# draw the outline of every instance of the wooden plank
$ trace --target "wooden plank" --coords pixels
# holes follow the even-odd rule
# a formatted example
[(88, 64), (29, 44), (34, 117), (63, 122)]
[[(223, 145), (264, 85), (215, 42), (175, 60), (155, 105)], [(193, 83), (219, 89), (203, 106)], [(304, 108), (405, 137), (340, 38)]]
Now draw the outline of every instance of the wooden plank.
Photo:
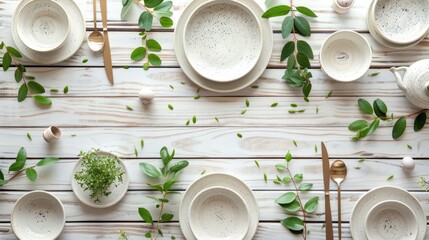
[[(297, 128), (291, 127), (279, 128), (257, 127), (166, 127), (104, 128), (63, 128), (63, 137), (58, 141), (52, 144), (47, 144), (42, 138), (42, 128), (0, 128), (0, 141), (2, 145), (0, 152), (0, 158), (15, 158), (20, 147), (25, 145), (29, 157), (36, 158), (51, 156), (70, 158), (75, 158), (81, 150), (88, 150), (92, 148), (100, 148), (117, 153), (121, 157), (134, 158), (134, 146), (139, 146), (141, 137), (145, 139), (145, 150), (139, 157), (152, 158), (158, 158), (161, 147), (175, 148), (178, 158), (277, 158), (283, 158), (288, 149), (293, 150), (295, 157), (305, 158), (312, 157), (320, 158), (320, 144), (321, 140), (325, 142), (332, 158), (403, 158), (405, 154), (414, 157), (427, 158), (429, 154), (429, 131), (422, 131), (415, 133), (410, 129), (398, 140), (393, 140), (391, 136), (391, 128), (379, 128), (375, 134), (356, 143), (350, 140), (352, 133), (345, 127), (303, 127)], [(32, 134), (33, 140), (29, 141), (26, 136), (28, 132)], [(298, 141), (299, 147), (295, 149), (292, 140)], [(244, 138), (237, 138), (237, 131), (242, 134)], [(414, 147), (412, 151), (407, 148), (407, 143)], [(319, 147), (317, 154), (314, 149), (315, 144)]]
[[(275, 165), (284, 163), (284, 159), (259, 159), (260, 169), (255, 165), (254, 159), (189, 159), (190, 165), (183, 173), (175, 185), (175, 189), (184, 190), (196, 179), (200, 178), (202, 171), (206, 174), (220, 172), (226, 172), (241, 179), (254, 190), (293, 190), (292, 185), (278, 185), (271, 182), (278, 176), (282, 178), (288, 175), (283, 171), (277, 171)], [(415, 183), (419, 176), (429, 177), (429, 159), (416, 160), (416, 169), (410, 173), (402, 171), (401, 160), (377, 159), (368, 159), (360, 163), (357, 158), (344, 160), (349, 168), (347, 178), (342, 185), (342, 189), (346, 191), (363, 191), (384, 185), (395, 185), (410, 190), (419, 191), (419, 186)], [(30, 182), (23, 173), (6, 185), (0, 187), (0, 191), (13, 190), (29, 190), (40, 189), (56, 191), (63, 190), (71, 190), (70, 180), (72, 175), (72, 171), (78, 159), (62, 159), (53, 166), (35, 168), (38, 172), (38, 178), (36, 182)], [(313, 190), (324, 190), (321, 159), (295, 159), (288, 168), (294, 173), (303, 173), (305, 181), (313, 183)], [(157, 180), (145, 177), (138, 165), (142, 162), (150, 163), (156, 166), (160, 166), (160, 159), (124, 159), (130, 175), (130, 190), (149, 190), (147, 183), (155, 184)], [(4, 170), (7, 179), (13, 175), (6, 174), (6, 170), (16, 160), (12, 159), (5, 159), (0, 161), (0, 169)], [(34, 166), (39, 160), (27, 160), (27, 166)], [(269, 178), (266, 184), (263, 177), (264, 172)], [(336, 190), (336, 184), (331, 183), (331, 190)], [(391, 175), (395, 177), (389, 181), (385, 180)], [(146, 150), (142, 150), (141, 155), (144, 156)]]

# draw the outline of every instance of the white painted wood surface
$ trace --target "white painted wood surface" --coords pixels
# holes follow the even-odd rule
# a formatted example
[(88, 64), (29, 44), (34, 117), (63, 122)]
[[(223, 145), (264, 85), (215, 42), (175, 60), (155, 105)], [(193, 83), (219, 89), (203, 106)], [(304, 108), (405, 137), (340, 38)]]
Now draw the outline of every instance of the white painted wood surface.
[[(388, 104), (389, 110), (397, 115), (408, 114), (416, 110), (407, 101), (397, 86), (394, 77), (388, 70), (392, 66), (408, 65), (417, 60), (429, 58), (428, 38), (416, 46), (403, 51), (388, 49), (377, 44), (367, 32), (365, 12), (371, 0), (357, 1), (348, 14), (338, 15), (332, 10), (331, 1), (298, 0), (297, 4), (311, 7), (320, 17), (310, 21), (314, 33), (308, 40), (315, 50), (313, 88), (310, 103), (303, 102), (300, 91), (286, 86), (281, 78), (285, 64), (279, 61), (280, 50), (285, 42), (280, 34), (281, 17), (271, 20), (275, 34), (274, 51), (268, 68), (256, 83), (257, 89), (250, 87), (236, 93), (220, 94), (199, 90), (200, 100), (194, 100), (198, 88), (180, 71), (173, 50), (173, 29), (163, 30), (157, 24), (150, 36), (158, 40), (164, 48), (160, 55), (163, 61), (162, 67), (143, 71), (140, 63), (129, 60), (130, 51), (141, 44), (136, 23), (138, 7), (134, 8), (127, 22), (120, 20), (121, 0), (108, 0), (109, 27), (115, 78), (115, 85), (111, 87), (105, 76), (102, 55), (91, 53), (85, 42), (77, 53), (65, 62), (50, 66), (27, 63), (29, 73), (48, 89), (69, 86), (69, 94), (50, 94), (54, 102), (50, 108), (40, 108), (29, 99), (22, 103), (16, 101), (18, 86), (13, 79), (13, 71), (0, 72), (0, 168), (5, 172), (21, 146), (27, 148), (30, 165), (47, 156), (57, 156), (62, 159), (56, 165), (39, 169), (39, 179), (32, 184), (23, 175), (0, 189), (0, 239), (16, 239), (10, 228), (10, 211), (15, 201), (25, 192), (40, 189), (51, 191), (64, 202), (67, 213), (67, 224), (60, 239), (117, 239), (119, 229), (126, 229), (133, 236), (129, 239), (141, 239), (149, 228), (139, 220), (137, 208), (143, 206), (153, 209), (153, 203), (144, 195), (153, 195), (145, 184), (152, 181), (139, 172), (138, 163), (145, 161), (158, 164), (159, 149), (164, 145), (176, 149), (178, 159), (188, 159), (190, 164), (174, 188), (182, 192), (203, 172), (228, 172), (243, 179), (254, 191), (259, 203), (261, 220), (255, 239), (300, 239), (300, 235), (293, 235), (278, 223), (287, 216), (274, 202), (275, 198), (292, 187), (285, 185), (278, 186), (272, 182), (276, 175), (286, 175), (274, 169), (274, 165), (283, 161), (284, 154), (290, 149), (296, 159), (290, 168), (295, 172), (303, 172), (305, 180), (314, 183), (314, 189), (303, 197), (320, 196), (321, 200), (315, 215), (309, 218), (310, 239), (325, 239), (323, 224), (324, 218), (323, 182), (319, 141), (326, 142), (332, 160), (344, 158), (349, 168), (348, 178), (343, 185), (343, 239), (351, 239), (348, 222), (351, 210), (359, 197), (372, 188), (384, 185), (392, 185), (402, 187), (412, 192), (422, 202), (425, 213), (429, 216), (429, 194), (419, 189), (416, 183), (418, 176), (429, 177), (429, 126), (415, 134), (410, 126), (403, 137), (396, 141), (391, 138), (391, 123), (386, 123), (373, 135), (357, 143), (350, 141), (352, 134), (346, 127), (353, 120), (364, 117), (359, 112), (356, 101), (361, 97), (371, 100), (380, 97)], [(70, 191), (70, 175), (80, 150), (87, 150), (93, 147), (112, 151), (124, 158), (131, 175), (130, 190), (122, 202), (106, 211), (101, 211), (83, 206)], [(367, 75), (354, 83), (339, 83), (327, 78), (319, 68), (318, 57), (319, 48), (329, 34), (340, 29), (353, 29), (363, 33), (370, 42), (374, 51), (373, 63), (368, 73), (381, 72), (373, 78)], [(0, 0), (0, 39), (13, 45), (9, 35), (11, 16), (19, 0)], [(59, 125), (63, 130), (63, 137), (53, 145), (46, 144), (41, 137), (42, 130), (49, 125)], [(143, 85), (154, 89), (156, 97), (152, 105), (143, 107), (135, 96)], [(81, 7), (85, 16), (88, 35), (92, 28), (92, 0), (76, 0)], [(416, 170), (409, 174), (402, 172), (400, 159), (405, 156), (413, 156), (417, 162)], [(164, 233), (183, 239), (176, 217), (173, 222), (163, 226)], [(190, 0), (175, 0), (173, 8), (175, 22)], [(333, 220), (337, 217), (335, 186), (331, 183)], [(182, 195), (176, 195), (167, 208), (176, 213)], [(292, 102), (307, 110), (301, 114), (288, 114)], [(145, 146), (135, 158), (133, 146), (139, 147), (141, 137), (145, 139)], [(185, 127), (186, 121), (195, 114), (198, 122)], [(244, 115), (239, 113), (246, 108), (245, 99), (250, 99), (250, 106)], [(264, 172), (270, 177), (267, 185), (263, 179)], [(270, 108), (272, 102), (279, 102), (278, 108)], [(172, 112), (166, 107), (170, 103), (176, 108)], [(132, 106), (135, 111), (128, 111), (124, 105)], [(26, 133), (31, 133), (33, 140), (27, 140)], [(326, 94), (332, 90), (332, 97), (325, 99)], [(390, 175), (395, 175), (392, 181), (385, 180)], [(243, 135), (242, 140), (236, 136), (237, 131)], [(260, 170), (255, 165), (256, 158), (261, 166)], [(366, 158), (366, 162), (357, 162), (361, 158)], [(220, 123), (215, 122), (214, 117), (219, 117)], [(293, 146), (293, 140), (297, 141), (298, 147)], [(263, 0), (257, 0), (264, 7)], [(127, 71), (123, 66), (131, 66)], [(90, 61), (81, 63), (86, 58)]]

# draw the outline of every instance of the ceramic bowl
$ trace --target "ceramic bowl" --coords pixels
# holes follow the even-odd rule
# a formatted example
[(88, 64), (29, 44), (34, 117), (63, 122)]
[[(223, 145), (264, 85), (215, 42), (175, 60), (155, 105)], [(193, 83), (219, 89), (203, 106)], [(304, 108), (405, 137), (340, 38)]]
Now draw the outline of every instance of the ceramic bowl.
[(409, 240), (416, 240), (418, 233), (418, 227), (416, 215), (412, 209), (400, 201), (391, 200), (383, 201), (377, 204), (369, 211), (365, 221), (365, 229), (368, 240), (390, 240), (394, 239)]
[(231, 240), (244, 239), (248, 231), (250, 222), (249, 217), (249, 213), (243, 198), (236, 192), (231, 189), (224, 187), (212, 187), (204, 190), (197, 194), (191, 203), (189, 211), (189, 218), (191, 230), (197, 239), (212, 240)]
[(263, 40), (261, 27), (258, 20), (260, 16), (256, 16), (247, 6), (239, 2), (232, 0), (214, 0), (202, 4), (193, 11), (185, 23), (183, 39), (184, 51), (189, 63), (196, 72), (207, 79), (218, 82), (228, 82), (236, 80), (244, 76), (254, 68), (258, 61), (262, 51)]
[(54, 0), (32, 0), (23, 6), (17, 17), (17, 27), (18, 35), (24, 45), (33, 50), (41, 52), (48, 52), (57, 49), (63, 45), (67, 37), (70, 30), (70, 24), (68, 15), (64, 8)]
[(374, 30), (384, 39), (390, 42), (398, 44), (411, 44), (421, 39), (426, 36), (429, 30), (429, 1), (425, 0), (374, 0), (370, 10), (369, 21), (373, 26)]
[(65, 210), (60, 200), (48, 192), (36, 190), (25, 194), (17, 200), (12, 210), (11, 217), (11, 223), (13, 231), (20, 240), (38, 240), (55, 239), (62, 233), (65, 223)]
[(372, 50), (367, 40), (360, 34), (354, 31), (348, 30), (341, 30), (343, 31), (338, 31), (330, 35), (322, 45), (319, 58), (322, 69), (328, 76), (338, 81), (345, 82), (350, 82), (358, 79), (366, 73), (370, 66), (372, 58)]
[(338, 13), (345, 13), (349, 11), (349, 10), (353, 5), (355, 1), (353, 0), (333, 0), (333, 6), (334, 10)]

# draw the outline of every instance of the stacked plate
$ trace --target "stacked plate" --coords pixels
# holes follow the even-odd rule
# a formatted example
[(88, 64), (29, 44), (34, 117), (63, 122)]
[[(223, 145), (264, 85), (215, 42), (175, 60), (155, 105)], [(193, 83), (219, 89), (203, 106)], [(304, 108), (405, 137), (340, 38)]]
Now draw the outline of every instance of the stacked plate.
[(373, 0), (369, 7), (367, 18), (368, 29), (374, 39), (381, 44), (387, 47), (395, 49), (402, 49), (411, 47), (417, 44), (425, 38), (429, 30), (429, 1), (425, 0)]
[(85, 24), (82, 13), (73, 0), (22, 0), (18, 5), (13, 16), (11, 29), (13, 39), (19, 51), (27, 58), (36, 63), (51, 64), (57, 63), (65, 60), (70, 57), (80, 48), (85, 36)]
[(261, 18), (263, 11), (254, 0), (195, 0), (190, 2), (182, 14), (176, 26), (174, 41), (174, 47), (177, 59), (184, 73), (196, 84), (206, 89), (217, 92), (230, 92), (239, 90), (248, 86), (260, 77), (268, 64), (271, 56), (273, 45), (273, 34), (269, 21)]
[(259, 218), (258, 204), (250, 188), (242, 181), (230, 175), (221, 173), (215, 173), (206, 175), (197, 180), (189, 186), (183, 197), (180, 207), (179, 214), (180, 227), (186, 239), (191, 240), (199, 239), (204, 240), (237, 240), (241, 239), (248, 240), (252, 239), (257, 229)]
[(411, 240), (424, 240), (426, 232), (426, 218), (425, 213), (418, 199), (404, 189), (391, 186), (386, 186), (373, 189), (361, 197), (357, 202), (351, 213), (350, 226), (351, 232), (354, 239), (368, 240), (390, 240), (394, 239)]

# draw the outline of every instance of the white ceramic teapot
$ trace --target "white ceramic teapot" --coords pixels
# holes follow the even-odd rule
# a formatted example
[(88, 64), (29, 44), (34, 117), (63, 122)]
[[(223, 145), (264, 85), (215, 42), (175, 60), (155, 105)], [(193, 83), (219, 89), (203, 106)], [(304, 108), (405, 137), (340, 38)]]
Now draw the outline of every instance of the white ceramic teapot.
[[(397, 68), (393, 67), (389, 70), (394, 74), (397, 79), (397, 83), (399, 88), (403, 90), (407, 99), (414, 105), (420, 108), (429, 109), (429, 59), (424, 59), (426, 60), (421, 60), (414, 63), (409, 67), (399, 67)], [(403, 77), (399, 74), (399, 71), (406, 71)]]

